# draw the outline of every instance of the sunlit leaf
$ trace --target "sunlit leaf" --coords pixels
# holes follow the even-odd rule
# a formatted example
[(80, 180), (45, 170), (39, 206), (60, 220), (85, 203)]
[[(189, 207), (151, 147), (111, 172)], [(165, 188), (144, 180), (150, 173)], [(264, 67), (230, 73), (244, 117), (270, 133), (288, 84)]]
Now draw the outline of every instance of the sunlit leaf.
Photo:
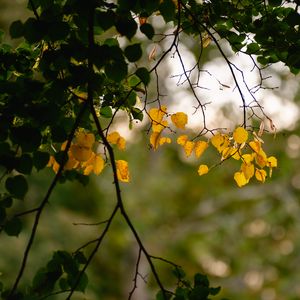
[(241, 187), (247, 184), (248, 182), (247, 178), (246, 180), (245, 174), (241, 171), (237, 172), (235, 172), (234, 177), (234, 179), (239, 187)]
[(254, 152), (259, 153), (259, 152), (261, 149), (261, 142), (257, 140), (253, 141), (251, 141), (250, 140), (249, 145)]
[(259, 152), (260, 153), (256, 153), (255, 158), (256, 163), (262, 168), (264, 168), (267, 164), (268, 166), (268, 161), (266, 153), (261, 149)]
[(244, 163), (246, 162), (242, 163), (241, 167), (241, 171), (242, 171), (246, 179), (248, 180), (254, 176), (255, 169), (253, 164), (249, 163)]
[(277, 159), (273, 156), (271, 156), (267, 158), (268, 166), (272, 168), (275, 167), (277, 167)]
[(185, 144), (188, 140), (188, 136), (186, 135), (182, 135), (177, 138), (177, 143), (180, 145), (184, 146)]
[(195, 142), (195, 144), (194, 149), (196, 157), (199, 158), (204, 152), (208, 147), (208, 143), (204, 141), (199, 141)]
[(102, 171), (104, 169), (105, 163), (103, 159), (100, 155), (96, 155), (94, 162), (93, 168), (93, 172), (97, 175), (99, 175)]
[(76, 160), (81, 161), (79, 162), (84, 162), (88, 160), (91, 156), (93, 152), (92, 151), (89, 147), (86, 147), (75, 144), (73, 144), (70, 149), (72, 154)]
[(267, 175), (266, 171), (262, 169), (256, 169), (255, 172), (255, 176), (257, 180), (263, 183), (264, 183)]
[(95, 137), (93, 133), (86, 133), (81, 131), (76, 134), (76, 141), (78, 145), (78, 146), (91, 148), (93, 145), (95, 141)]
[(195, 146), (195, 142), (191, 141), (187, 141), (184, 145), (183, 148), (184, 146), (184, 150), (187, 157), (189, 157), (192, 153), (194, 149)]
[(108, 142), (112, 144), (116, 144), (119, 149), (121, 150), (125, 150), (126, 146), (126, 140), (122, 137), (121, 137), (119, 133), (115, 131), (109, 134), (108, 134), (107, 138)]
[(171, 119), (173, 123), (177, 128), (181, 129), (185, 129), (185, 125), (186, 125), (188, 121), (188, 117), (185, 113), (181, 112), (177, 112), (177, 113), (171, 115)]
[(130, 177), (128, 165), (128, 162), (124, 160), (116, 160), (117, 174), (119, 180), (123, 182), (128, 182), (130, 181)]
[(161, 108), (151, 108), (149, 112), (149, 114), (152, 124), (152, 128), (153, 132), (161, 132), (167, 125), (168, 127), (168, 122), (165, 120), (163, 120), (164, 117), (167, 113), (167, 108), (164, 106), (159, 107)]
[(213, 146), (221, 153), (224, 149), (230, 145), (230, 141), (228, 136), (224, 134), (219, 133), (215, 135), (214, 135), (210, 140)]
[(247, 141), (248, 137), (248, 132), (242, 127), (238, 127), (234, 130), (233, 135), (233, 139), (234, 139), (236, 143), (241, 144), (245, 143)]
[(201, 176), (208, 173), (209, 169), (207, 165), (203, 164), (201, 164), (198, 169), (198, 173), (200, 177)]

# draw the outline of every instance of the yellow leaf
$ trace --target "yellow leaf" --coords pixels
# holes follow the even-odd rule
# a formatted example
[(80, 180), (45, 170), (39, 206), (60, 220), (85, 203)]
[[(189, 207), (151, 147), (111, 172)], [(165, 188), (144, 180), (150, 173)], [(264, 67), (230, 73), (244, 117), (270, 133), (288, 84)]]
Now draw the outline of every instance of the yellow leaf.
[(277, 160), (274, 156), (270, 156), (272, 157), (267, 158), (268, 165), (270, 168), (275, 167), (277, 167)]
[(130, 180), (130, 176), (129, 172), (128, 165), (127, 161), (121, 160), (116, 160), (117, 174), (119, 180), (123, 182), (129, 182)]
[(177, 143), (180, 145), (184, 146), (185, 144), (188, 140), (188, 136), (186, 135), (182, 135), (177, 138)]
[(113, 132), (107, 135), (107, 141), (112, 144), (116, 144), (119, 138), (120, 138), (120, 134), (119, 133), (115, 131), (116, 132)]
[(64, 167), (65, 170), (69, 170), (77, 168), (79, 164), (79, 161), (76, 160), (72, 154), (70, 150), (68, 153), (68, 155), (69, 157), (67, 162)]
[(187, 141), (184, 145), (183, 147), (187, 157), (188, 157), (192, 154), (195, 144), (195, 142), (191, 141)]
[(160, 137), (159, 140), (159, 144), (160, 146), (166, 143), (170, 144), (171, 142), (171, 138), (167, 137)]
[(171, 119), (173, 123), (177, 128), (181, 129), (185, 129), (185, 125), (186, 125), (188, 121), (188, 117), (185, 113), (181, 112), (177, 112), (177, 113), (171, 115)]
[(233, 139), (234, 139), (236, 143), (241, 144), (245, 143), (248, 139), (248, 132), (242, 127), (238, 127), (234, 130), (233, 135)]
[(151, 120), (152, 126), (152, 130), (155, 132), (161, 132), (164, 128), (168, 126), (168, 122), (164, 120), (163, 119), (166, 114), (167, 114), (167, 110), (166, 106), (162, 106), (159, 108), (151, 108), (149, 112), (149, 115)]
[(93, 165), (89, 164), (91, 165), (88, 165), (84, 168), (83, 173), (83, 174), (87, 176), (87, 175), (91, 175), (90, 174), (93, 170)]
[(166, 143), (171, 143), (171, 139), (168, 137), (161, 137), (161, 132), (153, 132), (150, 137), (150, 143), (154, 150), (155, 150), (160, 146)]
[(206, 48), (211, 42), (211, 37), (206, 34), (206, 35), (202, 37), (201, 41), (203, 49), (204, 48)]
[(257, 140), (253, 141), (251, 141), (250, 140), (249, 145), (254, 152), (259, 153), (261, 149), (261, 142)]
[(153, 122), (152, 125), (152, 130), (153, 132), (157, 132), (159, 133), (168, 126), (168, 122), (165, 120), (163, 120), (159, 123), (157, 123)]
[(80, 131), (81, 132), (77, 132), (76, 137), (77, 144), (81, 147), (92, 148), (93, 145), (95, 141), (95, 137), (93, 133), (87, 133)]
[(93, 152), (92, 151), (89, 147), (84, 147), (77, 144), (73, 144), (70, 149), (72, 154), (76, 160), (81, 161), (79, 162), (84, 162), (88, 160), (91, 156)]
[(241, 171), (237, 172), (235, 172), (234, 177), (234, 179), (239, 187), (241, 187), (247, 184), (249, 180), (246, 179), (245, 174)]
[(259, 152), (260, 153), (256, 153), (255, 158), (256, 163), (262, 168), (264, 168), (268, 163), (267, 155), (266, 154), (261, 148)]
[(93, 169), (94, 174), (99, 175), (102, 171), (104, 169), (105, 163), (103, 159), (100, 155), (96, 155), (94, 160)]
[(266, 171), (262, 169), (256, 169), (255, 174), (256, 179), (261, 182), (264, 183), (265, 181), (265, 179), (267, 175)]
[(231, 157), (236, 160), (237, 160), (241, 159), (242, 155), (241, 153), (241, 149), (239, 148), (232, 148), (232, 150)]
[(253, 164), (249, 163), (242, 163), (241, 167), (241, 171), (242, 171), (246, 179), (248, 180), (254, 176), (255, 169)]
[(207, 165), (203, 164), (199, 166), (198, 171), (199, 176), (201, 176), (208, 173), (209, 169)]
[(213, 146), (221, 153), (225, 148), (229, 146), (230, 142), (228, 136), (220, 133), (214, 135), (210, 140)]
[(126, 146), (126, 141), (119, 133), (115, 131), (116, 132), (109, 133), (107, 137), (107, 141), (112, 144), (116, 144), (119, 149), (121, 150), (125, 150)]
[(222, 156), (221, 160), (227, 159), (227, 158), (232, 156), (237, 150), (236, 148), (228, 147), (226, 147), (222, 152)]
[(155, 151), (158, 148), (159, 144), (160, 132), (153, 132), (150, 136), (150, 144)]
[(204, 152), (208, 147), (208, 143), (204, 141), (197, 141), (195, 144), (194, 149), (196, 157), (199, 158)]
[(242, 156), (242, 160), (247, 164), (248, 164), (253, 161), (253, 157), (254, 158), (252, 154), (243, 154)]

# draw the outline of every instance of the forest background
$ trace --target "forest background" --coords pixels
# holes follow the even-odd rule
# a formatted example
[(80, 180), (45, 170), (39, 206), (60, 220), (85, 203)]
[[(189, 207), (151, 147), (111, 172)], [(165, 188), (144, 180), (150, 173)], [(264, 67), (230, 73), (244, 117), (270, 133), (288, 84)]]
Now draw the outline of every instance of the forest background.
[[(233, 179), (233, 170), (238, 167), (235, 162), (228, 162), (214, 169), (206, 176), (199, 177), (195, 171), (197, 163), (186, 158), (177, 145), (165, 145), (158, 151), (149, 150), (148, 124), (143, 123), (138, 131), (131, 132), (121, 118), (121, 132), (128, 140), (127, 149), (123, 156), (129, 163), (132, 176), (130, 184), (122, 184), (122, 195), (138, 232), (150, 253), (167, 259), (183, 267), (188, 277), (199, 271), (208, 275), (213, 286), (222, 286), (220, 297), (231, 299), (291, 300), (300, 298), (299, 280), (300, 242), (299, 236), (300, 230), (300, 192), (299, 77), (291, 73), (283, 64), (278, 63), (268, 68), (270, 77), (267, 84), (270, 88), (263, 91), (264, 105), (277, 129), (276, 134), (272, 133), (264, 136), (267, 151), (277, 157), (279, 166), (273, 173), (273, 177), (264, 184), (253, 182), (242, 188), (237, 187)], [(34, 244), (30, 260), (32, 266), (24, 276), (24, 284), (29, 283), (39, 267), (58, 249), (66, 249), (71, 252), (86, 241), (95, 237), (101, 226), (85, 225), (105, 220), (114, 206), (114, 188), (110, 172), (106, 170), (99, 176), (93, 175), (87, 187), (75, 181), (58, 185), (51, 196), (52, 200), (39, 226), (39, 234)], [(117, 217), (87, 273), (90, 283), (87, 292), (73, 297), (79, 299), (103, 299), (126, 299), (132, 286), (138, 248), (132, 235), (121, 218)], [(24, 232), (17, 238), (1, 234), (0, 255), (0, 281), (12, 282), (21, 260), (26, 239), (26, 233), (31, 231), (31, 220), (23, 219)], [(217, 87), (218, 96), (226, 100), (210, 111), (212, 122), (232, 129), (240, 123), (238, 103), (227, 101), (232, 96), (234, 84), (219, 74), (213, 72), (213, 87)], [(19, 19), (25, 20), (29, 13), (25, 8), (27, 0), (10, 1), (0, 0), (0, 26), (8, 33), (10, 22)], [(46, 190), (54, 171), (50, 169), (31, 174), (28, 194), (31, 199), (30, 207), (25, 201), (18, 207), (18, 211), (32, 208), (32, 203), (38, 203), (41, 194)], [(149, 299), (159, 290), (150, 274), (149, 264), (142, 258), (139, 272), (138, 287), (132, 299)], [(212, 67), (219, 63), (215, 46), (212, 42), (205, 50), (205, 64)], [(168, 90), (168, 84), (161, 83), (168, 97), (168, 103), (184, 111), (184, 106), (178, 106), (178, 98), (190, 95), (187, 90), (171, 99), (172, 91)], [(162, 280), (171, 285), (170, 265), (158, 259), (157, 263)], [(195, 44), (186, 44), (186, 54), (191, 55), (196, 49)], [(208, 161), (215, 159), (213, 150), (207, 150)], [(5, 42), (18, 43), (5, 34)], [(172, 69), (171, 63), (168, 67), (172, 75)], [(153, 45), (149, 44), (149, 50), (153, 50)], [(168, 78), (176, 82), (178, 78)], [(58, 296), (50, 299), (63, 299)], [(148, 63), (152, 63), (150, 56)]]

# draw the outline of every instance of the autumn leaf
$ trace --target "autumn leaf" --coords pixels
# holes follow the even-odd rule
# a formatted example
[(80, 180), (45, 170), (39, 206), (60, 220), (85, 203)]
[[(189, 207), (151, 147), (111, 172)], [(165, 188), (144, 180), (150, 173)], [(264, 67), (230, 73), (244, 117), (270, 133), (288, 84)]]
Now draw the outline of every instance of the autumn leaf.
[(109, 133), (107, 137), (107, 141), (112, 144), (116, 144), (119, 150), (125, 150), (126, 146), (126, 141), (119, 133), (115, 131), (116, 132)]
[(241, 144), (245, 143), (248, 139), (248, 132), (242, 127), (238, 127), (234, 130), (233, 135), (233, 139), (234, 139), (236, 143)]
[(92, 147), (95, 142), (95, 137), (93, 133), (87, 133), (80, 131), (76, 133), (76, 144), (80, 146), (81, 147), (92, 148)]
[(260, 149), (259, 153), (256, 153), (255, 158), (255, 160), (258, 166), (261, 166), (259, 167), (264, 168), (268, 163), (268, 161), (266, 153), (261, 149)]
[(176, 127), (180, 129), (185, 129), (185, 125), (186, 125), (188, 121), (188, 117), (185, 113), (181, 112), (177, 112), (177, 113), (171, 115), (171, 120)]
[(70, 149), (73, 156), (76, 160), (80, 162), (84, 162), (88, 160), (91, 156), (93, 152), (91, 149), (92, 148), (82, 146), (78, 144), (73, 144)]
[(167, 137), (160, 137), (159, 140), (159, 144), (160, 146), (166, 143), (170, 144), (171, 142), (171, 138)]
[(188, 136), (186, 135), (182, 135), (177, 138), (177, 143), (180, 145), (184, 146), (185, 144), (188, 140)]
[(210, 140), (213, 146), (221, 153), (224, 149), (230, 145), (230, 141), (228, 136), (224, 134), (219, 133), (215, 135), (214, 135)]
[(267, 175), (266, 171), (262, 169), (256, 169), (255, 174), (256, 179), (261, 182), (264, 183)]
[(241, 167), (241, 171), (242, 171), (244, 175), (247, 180), (251, 179), (254, 175), (255, 171), (254, 165), (250, 163), (244, 163), (246, 162), (242, 163)]
[(257, 140), (253, 141), (250, 141), (249, 144), (250, 147), (254, 152), (259, 153), (261, 149), (261, 142)]
[(128, 162), (123, 160), (116, 160), (117, 174), (118, 179), (123, 182), (129, 182), (130, 180), (130, 176), (128, 166)]
[(192, 153), (194, 149), (195, 144), (196, 143), (192, 141), (188, 141), (184, 144), (183, 148), (184, 146), (184, 150), (187, 157), (189, 157)]
[(271, 157), (267, 158), (267, 163), (270, 168), (277, 167), (277, 159), (273, 156), (269, 156)]
[(235, 172), (234, 177), (234, 179), (239, 187), (241, 187), (247, 184), (248, 182), (247, 178), (246, 180), (245, 174), (241, 171), (237, 172)]
[(208, 143), (204, 141), (197, 141), (195, 144), (194, 149), (196, 157), (199, 158), (204, 152), (208, 147)]
[(149, 112), (150, 120), (151, 118), (152, 128), (153, 132), (161, 132), (164, 128), (168, 126), (168, 122), (165, 120), (163, 120), (164, 116), (167, 114), (167, 110), (166, 106), (162, 106), (159, 108), (151, 108)]
[(200, 177), (201, 176), (208, 173), (209, 169), (207, 165), (203, 164), (201, 164), (198, 169), (198, 173)]
[(150, 143), (154, 150), (155, 150), (160, 146), (166, 143), (171, 143), (171, 139), (168, 137), (161, 137), (161, 132), (153, 132), (150, 137)]

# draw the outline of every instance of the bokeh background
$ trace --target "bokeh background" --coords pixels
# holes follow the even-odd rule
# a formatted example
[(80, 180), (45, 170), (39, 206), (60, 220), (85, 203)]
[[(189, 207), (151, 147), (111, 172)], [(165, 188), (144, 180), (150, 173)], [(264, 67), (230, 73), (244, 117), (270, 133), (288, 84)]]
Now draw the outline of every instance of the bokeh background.
[[(239, 167), (238, 163), (229, 161), (214, 169), (206, 176), (200, 177), (196, 174), (199, 161), (191, 159), (187, 160), (178, 145), (168, 145), (155, 152), (149, 149), (148, 123), (139, 124), (139, 131), (129, 132), (127, 123), (119, 120), (119, 131), (128, 137), (127, 153), (117, 152), (117, 157), (128, 160), (132, 177), (131, 184), (122, 184), (122, 194), (127, 211), (146, 247), (152, 255), (168, 259), (182, 266), (190, 280), (195, 272), (202, 272), (208, 275), (213, 286), (222, 286), (222, 292), (216, 299), (223, 297), (230, 299), (291, 300), (300, 299), (300, 161), (299, 104), (300, 94), (298, 82), (300, 77), (291, 75), (285, 67), (278, 64), (266, 70), (272, 77), (268, 82), (269, 86), (279, 88), (263, 90), (258, 96), (278, 129), (276, 134), (264, 134), (266, 152), (278, 157), (279, 166), (273, 173), (273, 177), (264, 184), (254, 182), (241, 189), (236, 186), (232, 175)], [(83, 186), (76, 182), (70, 182), (57, 186), (44, 213), (38, 231), (38, 235), (22, 284), (30, 283), (35, 272), (49, 260), (55, 250), (74, 251), (87, 242), (98, 237), (104, 225), (82, 225), (105, 221), (116, 203), (111, 171), (107, 167), (102, 175), (97, 177), (92, 175), (89, 185)], [(118, 215), (88, 271), (90, 283), (86, 294), (78, 294), (73, 299), (127, 299), (132, 286), (138, 248), (133, 236), (122, 218)], [(215, 100), (207, 109), (209, 121), (213, 126), (231, 128), (241, 122), (241, 112), (230, 77), (226, 77), (220, 70), (220, 58), (214, 46), (210, 45), (206, 50), (202, 67), (211, 72), (204, 84), (208, 89), (199, 90), (209, 100)], [(0, 281), (8, 286), (16, 276), (32, 222), (32, 215), (26, 215), (23, 220), (26, 230), (17, 238), (1, 234), (0, 251)], [(161, 90), (168, 95), (166, 101), (172, 109), (189, 110), (192, 105), (190, 93), (185, 85), (176, 85), (177, 78), (171, 75), (179, 74), (170, 57), (170, 63), (160, 74), (166, 81), (161, 83)], [(31, 186), (25, 201), (18, 206), (17, 212), (36, 207), (43, 197), (54, 175), (53, 170), (44, 170), (30, 176)], [(0, 0), (0, 27), (7, 32), (11, 21), (26, 18), (28, 14), (25, 0)], [(141, 259), (139, 283), (133, 299), (153, 299), (157, 289), (146, 261)], [(175, 281), (171, 274), (171, 266), (157, 259), (156, 265), (166, 286), (171, 288)], [(200, 46), (196, 39), (192, 42), (187, 40), (183, 49), (188, 63)], [(212, 164), (218, 161), (213, 149), (206, 152), (203, 160)], [(191, 134), (196, 132), (197, 119), (192, 115)], [(3, 41), (17, 45), (18, 41), (11, 41), (7, 33)], [(50, 299), (64, 299), (64, 295), (56, 295)], [(256, 77), (249, 72), (249, 81)], [(153, 46), (149, 44), (147, 51), (151, 51)], [(226, 89), (218, 80), (230, 87)], [(88, 253), (92, 248), (88, 247), (84, 250)], [(176, 91), (172, 88), (175, 80)]]

